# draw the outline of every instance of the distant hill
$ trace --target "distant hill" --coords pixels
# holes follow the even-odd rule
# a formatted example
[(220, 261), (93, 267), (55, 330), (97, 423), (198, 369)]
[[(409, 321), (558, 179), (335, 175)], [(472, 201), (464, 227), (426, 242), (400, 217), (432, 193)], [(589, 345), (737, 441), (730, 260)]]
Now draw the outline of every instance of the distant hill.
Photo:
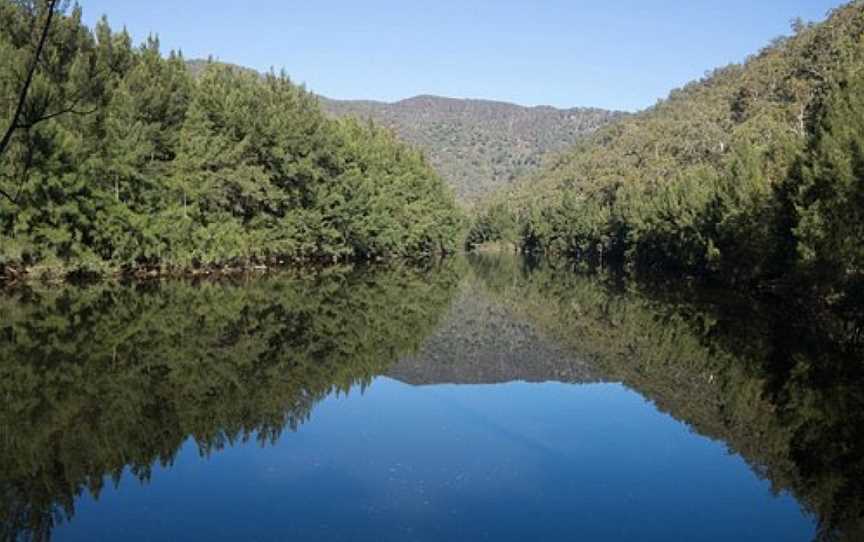
[(263, 74), (254, 69), (213, 59), (192, 59), (186, 60), (186, 64), (192, 76), (198, 78), (206, 68), (209, 63), (216, 63), (220, 65), (227, 66), (241, 72), (249, 73), (263, 76)]
[[(335, 117), (353, 116), (363, 119), (371, 118), (378, 124), (391, 128), (405, 141), (420, 148), (427, 154), (431, 163), (453, 189), (459, 201), (470, 205), (509, 185), (514, 179), (539, 170), (544, 161), (544, 156), (571, 148), (576, 142), (624, 113), (594, 108), (559, 109), (547, 106), (526, 107), (504, 102), (470, 99), (460, 99), (423, 95), (392, 103), (363, 100), (334, 100), (319, 95), (322, 110)], [(187, 60), (190, 71), (195, 75), (199, 75), (210, 61), (201, 59)], [(241, 71), (256, 72), (252, 69), (218, 61)]]
[(395, 130), (400, 137), (424, 150), (435, 168), (453, 188), (458, 199), (469, 204), (477, 202), (519, 177), (539, 170), (545, 155), (570, 148), (581, 138), (623, 114), (595, 108), (558, 109), (546, 106), (530, 107), (495, 101), (447, 98), (434, 96), (419, 96), (393, 103), (366, 101), (341, 101), (322, 98), (321, 103), (325, 111), (335, 116), (353, 116), (371, 119)]

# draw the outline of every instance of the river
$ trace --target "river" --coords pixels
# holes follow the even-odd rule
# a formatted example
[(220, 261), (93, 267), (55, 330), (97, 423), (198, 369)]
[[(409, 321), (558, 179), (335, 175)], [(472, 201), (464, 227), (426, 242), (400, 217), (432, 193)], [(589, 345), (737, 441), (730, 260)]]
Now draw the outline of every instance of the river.
[(793, 301), (760, 301), (682, 284), (633, 282), (611, 274), (579, 274), (560, 262), (534, 262), (510, 256), (481, 255), (451, 259), (422, 268), (398, 265), (363, 268), (342, 267), (219, 280), (23, 286), (0, 293), (0, 540), (263, 540), (609, 540), (796, 541), (864, 539), (864, 406), (861, 327), (841, 315), (810, 315)]

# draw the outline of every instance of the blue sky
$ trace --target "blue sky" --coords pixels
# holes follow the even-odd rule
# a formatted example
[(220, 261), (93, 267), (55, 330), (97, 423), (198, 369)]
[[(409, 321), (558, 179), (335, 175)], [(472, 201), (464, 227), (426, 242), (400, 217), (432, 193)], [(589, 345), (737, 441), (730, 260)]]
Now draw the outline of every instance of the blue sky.
[(335, 98), (359, 98), (392, 101), (420, 94), (496, 99), (528, 105), (587, 106), (632, 110), (648, 107), (672, 90), (716, 67), (745, 59), (777, 36), (788, 33), (791, 19), (798, 16), (811, 21), (822, 20), (829, 9), (840, 5), (839, 0), (620, 0), (613, 2), (566, 0), (437, 0), (424, 2), (403, 0), (334, 0), (328, 1), (262, 0), (239, 2), (156, 0), (133, 2), (111, 0), (80, 0), (89, 24), (106, 14), (115, 29), (125, 25), (137, 40), (157, 32), (165, 49), (181, 49), (187, 58), (213, 57), (261, 70), (285, 68), (292, 78), (321, 94)]

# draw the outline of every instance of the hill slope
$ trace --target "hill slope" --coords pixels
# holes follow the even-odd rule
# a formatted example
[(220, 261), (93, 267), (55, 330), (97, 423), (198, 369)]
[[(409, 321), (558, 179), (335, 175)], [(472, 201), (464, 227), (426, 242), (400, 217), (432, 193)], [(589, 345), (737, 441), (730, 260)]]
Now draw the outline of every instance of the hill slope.
[(500, 239), (519, 241), (525, 248), (605, 261), (613, 259), (639, 267), (712, 276), (742, 282), (757, 279), (775, 280), (795, 268), (807, 273), (834, 274), (842, 282), (864, 271), (863, 189), (859, 173), (864, 170), (864, 75), (864, 2), (856, 1), (835, 10), (823, 24), (795, 24), (793, 36), (779, 39), (741, 64), (724, 67), (672, 94), (653, 108), (608, 125), (580, 142), (539, 173), (487, 205), (470, 235), (471, 244)]
[(336, 116), (351, 116), (372, 119), (395, 130), (401, 138), (425, 151), (436, 169), (453, 188), (458, 199), (469, 204), (478, 202), (493, 192), (506, 186), (516, 178), (538, 170), (542, 164), (544, 155), (568, 149), (581, 138), (623, 114), (595, 108), (558, 109), (546, 106), (530, 107), (495, 101), (447, 98), (434, 96), (419, 96), (393, 103), (366, 101), (343, 101), (321, 98), (324, 111)]
[[(429, 158), (432, 165), (452, 188), (458, 200), (469, 205), (476, 204), (495, 192), (506, 188), (516, 179), (539, 171), (550, 153), (557, 153), (570, 148), (583, 138), (613, 120), (628, 116), (624, 113), (595, 108), (560, 109), (548, 106), (527, 107), (499, 101), (451, 98), (423, 95), (391, 103), (367, 100), (335, 100), (318, 95), (323, 111), (331, 116), (370, 119), (395, 131), (401, 139), (421, 149)], [(185, 61), (194, 78), (213, 60), (194, 59)], [(242, 73), (259, 73), (249, 68), (215, 60)]]

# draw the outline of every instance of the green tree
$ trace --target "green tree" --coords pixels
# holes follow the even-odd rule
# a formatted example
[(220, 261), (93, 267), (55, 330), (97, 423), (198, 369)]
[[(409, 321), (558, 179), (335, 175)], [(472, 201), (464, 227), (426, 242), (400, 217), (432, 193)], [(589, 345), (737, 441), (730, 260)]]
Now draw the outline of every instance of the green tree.
[(794, 231), (798, 242), (798, 254), (803, 265), (813, 272), (825, 275), (841, 284), (860, 277), (864, 271), (864, 78), (857, 74), (838, 88), (828, 100), (807, 150), (802, 159), (798, 173), (798, 193), (795, 201), (798, 221)]

